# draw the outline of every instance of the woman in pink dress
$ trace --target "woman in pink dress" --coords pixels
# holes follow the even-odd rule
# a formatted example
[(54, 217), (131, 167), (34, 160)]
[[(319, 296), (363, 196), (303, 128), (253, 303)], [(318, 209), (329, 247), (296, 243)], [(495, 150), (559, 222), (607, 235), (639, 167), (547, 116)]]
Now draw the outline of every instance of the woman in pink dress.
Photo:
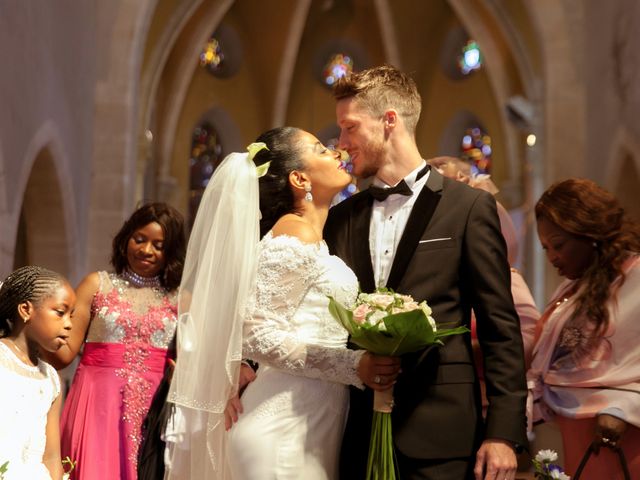
[(534, 422), (554, 417), (562, 433), (565, 462), (564, 469), (573, 478), (584, 454), (591, 445), (599, 452), (591, 456), (580, 480), (616, 480), (624, 478), (618, 454), (619, 448), (623, 451), (633, 479), (640, 478), (640, 349), (637, 342), (640, 335), (640, 225), (630, 220), (613, 196), (590, 180), (570, 179), (552, 185), (542, 196), (535, 208), (539, 238), (550, 262), (566, 280), (559, 286), (538, 323), (531, 367), (527, 375), (532, 411), (529, 419)]
[(69, 364), (84, 344), (81, 360), (64, 406), (61, 422), (61, 448), (63, 457), (67, 456), (78, 462), (72, 478), (86, 480), (135, 480), (138, 452), (141, 441), (141, 426), (169, 359), (175, 355), (173, 346), (177, 314), (176, 297), (181, 277), (185, 250), (185, 236), (182, 216), (173, 208), (163, 203), (154, 203), (141, 206), (125, 223), (114, 239), (111, 262), (116, 273), (94, 272), (88, 275), (77, 288), (77, 306), (73, 319), (73, 329), (66, 347), (57, 352), (58, 367)]

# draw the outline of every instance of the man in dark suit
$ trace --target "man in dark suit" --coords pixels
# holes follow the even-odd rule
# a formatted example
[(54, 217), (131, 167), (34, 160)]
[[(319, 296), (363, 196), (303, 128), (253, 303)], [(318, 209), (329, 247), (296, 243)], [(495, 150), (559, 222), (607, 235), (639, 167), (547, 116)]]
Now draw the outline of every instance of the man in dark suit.
[[(332, 252), (340, 257), (355, 271), (363, 291), (369, 292), (382, 285), (430, 304), (436, 323), (450, 327), (469, 324), (471, 309), (476, 313), (478, 338), (482, 348), (489, 405), (486, 420), (482, 419), (479, 389), (469, 335), (457, 335), (445, 340), (445, 345), (402, 357), (402, 371), (394, 388), (393, 428), (400, 478), (458, 480), (473, 478), (480, 480), (513, 480), (517, 468), (515, 448), (526, 443), (526, 393), (522, 341), (510, 289), (510, 272), (493, 196), (440, 175), (434, 168), (430, 170), (418, 151), (414, 131), (420, 115), (421, 101), (414, 81), (393, 67), (382, 66), (356, 73), (340, 80), (333, 92), (337, 100), (337, 121), (341, 129), (340, 146), (350, 154), (354, 175), (363, 178), (374, 176), (373, 185), (331, 209), (324, 236)], [(341, 478), (346, 480), (365, 478), (373, 394), (352, 389), (350, 412), (342, 449)], [(378, 384), (392, 383), (383, 374), (375, 379)]]

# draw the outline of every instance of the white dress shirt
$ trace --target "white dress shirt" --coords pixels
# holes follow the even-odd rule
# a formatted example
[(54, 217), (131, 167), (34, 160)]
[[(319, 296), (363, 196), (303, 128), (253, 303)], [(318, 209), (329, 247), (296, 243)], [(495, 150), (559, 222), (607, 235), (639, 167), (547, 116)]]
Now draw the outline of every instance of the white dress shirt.
[[(387, 283), (397, 248), (411, 212), (417, 198), (429, 178), (430, 170), (416, 182), (417, 174), (427, 165), (424, 160), (420, 165), (403, 179), (414, 193), (410, 196), (398, 194), (389, 195), (386, 200), (373, 202), (369, 234), (369, 244), (374, 275), (376, 287), (384, 287)], [(382, 187), (389, 186), (375, 177), (373, 185)]]

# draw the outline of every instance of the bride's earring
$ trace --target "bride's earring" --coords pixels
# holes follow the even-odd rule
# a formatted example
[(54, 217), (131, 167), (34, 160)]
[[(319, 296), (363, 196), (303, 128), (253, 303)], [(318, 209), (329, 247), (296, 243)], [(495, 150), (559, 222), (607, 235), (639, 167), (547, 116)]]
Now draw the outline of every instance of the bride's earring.
[(311, 191), (311, 186), (310, 184), (306, 184), (304, 187), (305, 193), (306, 191), (304, 199), (308, 202), (312, 202), (313, 201), (313, 197)]

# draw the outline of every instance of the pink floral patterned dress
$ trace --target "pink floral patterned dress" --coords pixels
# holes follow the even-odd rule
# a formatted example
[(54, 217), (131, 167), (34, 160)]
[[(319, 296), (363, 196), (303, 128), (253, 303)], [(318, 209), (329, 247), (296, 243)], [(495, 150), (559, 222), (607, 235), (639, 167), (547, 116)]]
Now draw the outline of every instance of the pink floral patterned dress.
[(172, 344), (176, 328), (177, 306), (176, 292), (168, 293), (160, 287), (136, 287), (120, 276), (99, 271), (100, 287), (92, 302), (90, 324), (80, 363), (65, 403), (61, 421), (61, 446), (63, 459), (67, 455), (78, 462), (72, 479), (93, 480), (135, 480), (138, 450), (141, 442), (141, 426), (162, 376), (167, 359), (173, 353), (168, 349)]

